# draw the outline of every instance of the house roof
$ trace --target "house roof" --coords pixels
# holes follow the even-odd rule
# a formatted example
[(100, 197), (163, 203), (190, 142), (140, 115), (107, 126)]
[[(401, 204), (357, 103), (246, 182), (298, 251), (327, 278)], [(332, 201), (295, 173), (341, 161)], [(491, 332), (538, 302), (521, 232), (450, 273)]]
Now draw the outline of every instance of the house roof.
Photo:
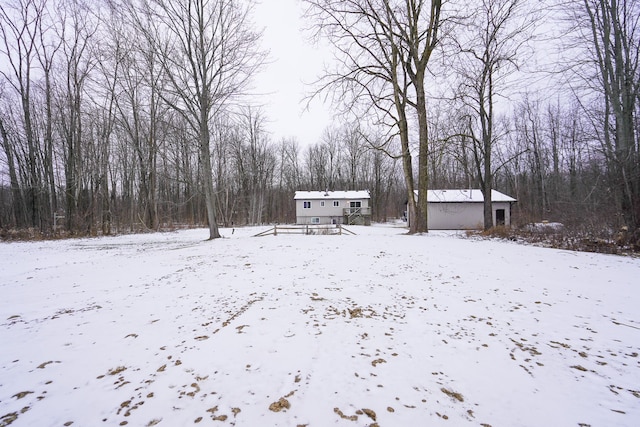
[(309, 200), (315, 200), (328, 199), (332, 200), (353, 199), (370, 199), (369, 191), (365, 190), (359, 191), (296, 191), (294, 198), (296, 200), (304, 199)]
[[(448, 190), (428, 190), (427, 199), (429, 203), (484, 203), (484, 197), (480, 189), (450, 189)], [(491, 195), (492, 202), (516, 202), (517, 200), (507, 195), (493, 189)]]

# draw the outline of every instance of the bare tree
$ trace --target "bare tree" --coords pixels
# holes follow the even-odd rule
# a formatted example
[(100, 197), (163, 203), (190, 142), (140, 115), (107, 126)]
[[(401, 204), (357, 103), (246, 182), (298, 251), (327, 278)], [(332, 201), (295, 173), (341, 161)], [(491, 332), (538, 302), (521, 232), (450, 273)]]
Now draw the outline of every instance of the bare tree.
[(243, 218), (247, 224), (259, 224), (263, 222), (268, 202), (268, 198), (275, 169), (276, 157), (268, 139), (264, 126), (265, 117), (260, 110), (245, 106), (236, 117), (235, 130), (231, 143), (231, 156), (236, 167), (236, 180), (240, 184), (239, 192), (236, 196)]
[(344, 156), (344, 160), (346, 172), (346, 187), (350, 190), (360, 190), (361, 182), (358, 178), (361, 173), (361, 166), (364, 159), (363, 155), (367, 149), (365, 140), (362, 136), (362, 132), (356, 123), (344, 126), (342, 134), (342, 143)]
[[(49, 203), (50, 207), (49, 216), (58, 214), (58, 208), (54, 166), (54, 113), (53, 104), (54, 90), (53, 75), (54, 59), (62, 44), (62, 40), (58, 38), (56, 32), (60, 32), (59, 28), (60, 22), (55, 22), (51, 19), (42, 19), (38, 21), (36, 32), (39, 39), (37, 51), (38, 61), (44, 77), (44, 124), (43, 137), (44, 141), (43, 158), (43, 164), (45, 180), (48, 187)], [(50, 18), (45, 5), (44, 18)], [(56, 6), (48, 2), (50, 8)]]
[(304, 165), (307, 173), (306, 178), (306, 187), (313, 189), (327, 189), (329, 186), (329, 182), (327, 152), (321, 142), (307, 147), (304, 153)]
[(227, 227), (236, 220), (238, 199), (236, 197), (239, 185), (234, 176), (234, 166), (232, 161), (229, 160), (233, 158), (233, 143), (235, 139), (236, 130), (235, 125), (232, 120), (228, 115), (219, 115), (214, 120), (212, 139), (213, 168), (215, 181), (216, 201), (220, 221)]
[(112, 234), (112, 222), (114, 217), (117, 182), (114, 178), (115, 172), (119, 166), (111, 155), (114, 131), (118, 125), (118, 104), (121, 94), (124, 99), (126, 95), (120, 91), (121, 74), (127, 65), (123, 58), (123, 51), (130, 49), (123, 41), (127, 38), (125, 24), (118, 13), (111, 8), (108, 15), (102, 21), (100, 36), (110, 41), (106, 46), (102, 45), (96, 53), (96, 66), (97, 70), (92, 89), (93, 94), (92, 99), (95, 105), (92, 130), (96, 133), (93, 138), (98, 142), (95, 149), (96, 165), (94, 172), (96, 189), (95, 194), (96, 199), (95, 207), (100, 206), (100, 216), (101, 230), (104, 235)]
[(634, 229), (640, 227), (640, 167), (639, 144), (634, 125), (634, 116), (640, 93), (640, 6), (638, 2), (625, 0), (597, 1), (583, 0), (584, 8), (588, 15), (591, 26), (591, 42), (595, 52), (595, 64), (598, 68), (606, 109), (604, 133), (605, 141), (610, 157), (615, 164), (616, 180), (621, 196), (621, 210), (625, 222)]
[(94, 63), (93, 42), (99, 25), (93, 19), (92, 12), (87, 5), (73, 1), (63, 3), (60, 11), (63, 23), (61, 29), (62, 49), (61, 47), (63, 81), (57, 92), (57, 106), (59, 131), (63, 139), (64, 153), (66, 214), (67, 229), (87, 231), (91, 228), (90, 188), (88, 184), (89, 167), (84, 156), (84, 105), (86, 98), (85, 87)]
[[(372, 215), (375, 220), (385, 222), (389, 216), (394, 216), (404, 210), (404, 196), (399, 204), (394, 196), (394, 189), (397, 193), (398, 186), (402, 184), (402, 179), (399, 173), (397, 160), (390, 157), (380, 150), (369, 148), (361, 155), (369, 160), (361, 163), (369, 164), (369, 174), (368, 178), (359, 178), (366, 184), (362, 187), (370, 191), (372, 206)], [(374, 146), (376, 140), (382, 139), (382, 136), (374, 135), (370, 135), (365, 138), (374, 142)], [(398, 193), (403, 196), (404, 191)]]
[(22, 228), (26, 226), (27, 222), (24, 203), (19, 179), (17, 154), (15, 152), (15, 148), (16, 144), (14, 138), (10, 135), (10, 131), (5, 124), (5, 118), (0, 112), (0, 136), (9, 175), (9, 182), (12, 201), (12, 211), (15, 223), (18, 228)]
[[(230, 102), (245, 90), (252, 74), (263, 63), (263, 55), (258, 51), (260, 34), (251, 29), (249, 19), (249, 8), (242, 3), (230, 0), (152, 0), (144, 4), (144, 19), (137, 14), (138, 25), (145, 30), (148, 38), (159, 54), (159, 58), (167, 79), (167, 88), (161, 95), (165, 102), (178, 112), (187, 123), (198, 145), (204, 180), (203, 186), (208, 218), (210, 239), (220, 238), (216, 219), (215, 196), (211, 160), (211, 130), (212, 118), (228, 107)], [(129, 0), (131, 6), (135, 0)]]
[[(563, 4), (572, 35), (570, 47), (587, 61), (575, 61), (572, 85), (576, 91), (582, 94), (581, 102), (590, 116), (606, 157), (614, 196), (621, 215), (621, 222), (634, 229), (640, 227), (640, 143), (638, 134), (637, 117), (640, 100), (640, 3), (635, 0), (573, 0)], [(589, 99), (595, 93), (595, 98)]]
[(327, 159), (327, 188), (333, 190), (337, 189), (336, 185), (342, 185), (341, 180), (341, 163), (342, 157), (341, 149), (340, 132), (337, 128), (331, 127), (327, 127), (323, 133), (322, 138), (323, 149), (325, 150)]
[(39, 148), (33, 115), (33, 86), (36, 70), (39, 43), (38, 30), (41, 26), (46, 2), (42, 0), (13, 0), (0, 5), (0, 57), (5, 59), (8, 66), (7, 72), (0, 68), (0, 75), (16, 93), (20, 100), (20, 108), (23, 127), (22, 131), (26, 142), (27, 192), (25, 199), (27, 206), (29, 224), (33, 227), (41, 228), (42, 212), (42, 202), (41, 198), (42, 176), (38, 161), (38, 154)]
[(300, 164), (300, 147), (298, 141), (292, 138), (287, 138), (281, 140), (277, 145), (278, 158), (277, 171), (277, 189), (278, 193), (276, 214), (274, 220), (281, 222), (287, 222), (295, 220), (295, 204), (293, 199), (293, 195), (295, 191), (300, 189), (302, 184), (302, 172)]
[(145, 228), (156, 229), (159, 224), (157, 185), (158, 177), (158, 155), (163, 132), (160, 132), (167, 108), (160, 95), (164, 78), (163, 69), (158, 57), (159, 53), (146, 43), (144, 38), (135, 42), (126, 40), (138, 37), (127, 35), (126, 30), (135, 31), (135, 29), (113, 28), (116, 63), (115, 68), (121, 67), (118, 78), (114, 78), (114, 88), (119, 94), (113, 101), (118, 112), (118, 123), (126, 133), (136, 155), (139, 178), (139, 202), (142, 206), (142, 215), (140, 219)]
[[(352, 0), (342, 1), (320, 0), (305, 0), (309, 7), (309, 15), (319, 32), (325, 35), (336, 49), (339, 68), (325, 75), (319, 91), (333, 90), (334, 99), (344, 100), (347, 111), (374, 114), (379, 122), (392, 127), (389, 138), (378, 148), (385, 149), (396, 136), (400, 139), (400, 151), (407, 190), (408, 208), (411, 216), (410, 233), (427, 231), (428, 139), (426, 93), (425, 85), (427, 65), (438, 42), (438, 33), (441, 23), (442, 0), (413, 0), (403, 1), (381, 0)], [(414, 175), (412, 166), (409, 130), (408, 107), (414, 108), (418, 118), (418, 205), (414, 195)]]
[(531, 38), (531, 31), (535, 22), (534, 13), (526, 8), (525, 0), (480, 0), (480, 4), (462, 33), (455, 36), (460, 54), (455, 56), (454, 63), (460, 82), (455, 96), (462, 104), (463, 113), (461, 118), (463, 127), (461, 139), (463, 145), (467, 145), (472, 155), (472, 162), (484, 199), (484, 230), (494, 227), (491, 195), (493, 186), (494, 163), (491, 156), (495, 146), (504, 134), (498, 131), (495, 109), (498, 96), (502, 95), (507, 84), (506, 79), (517, 69), (522, 61), (526, 42)]
[[(428, 231), (427, 204), (427, 192), (429, 185), (428, 159), (429, 155), (429, 130), (426, 83), (428, 65), (432, 55), (439, 43), (441, 26), (443, 22), (441, 15), (443, 2), (439, 0), (408, 0), (402, 5), (391, 8), (387, 5), (390, 14), (393, 18), (395, 26), (394, 30), (400, 34), (401, 48), (404, 53), (403, 57), (404, 67), (415, 91), (415, 101), (410, 102), (417, 113), (419, 142), (418, 151), (418, 198), (415, 217), (416, 231)], [(415, 197), (412, 191), (410, 198)]]

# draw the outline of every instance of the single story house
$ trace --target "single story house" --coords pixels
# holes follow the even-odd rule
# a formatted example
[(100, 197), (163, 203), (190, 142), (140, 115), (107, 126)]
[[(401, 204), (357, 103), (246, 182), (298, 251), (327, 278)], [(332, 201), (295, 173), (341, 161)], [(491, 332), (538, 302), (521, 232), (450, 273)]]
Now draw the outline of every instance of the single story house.
[[(480, 189), (452, 189), (448, 190), (428, 190), (427, 198), (428, 204), (427, 211), (428, 228), (435, 230), (451, 230), (482, 229), (484, 222), (484, 197)], [(492, 202), (493, 224), (511, 226), (511, 207), (517, 200), (493, 189), (491, 194)]]
[(353, 224), (364, 225), (370, 225), (371, 221), (371, 209), (369, 205), (370, 196), (368, 191), (365, 190), (361, 191), (296, 191), (294, 197), (296, 204), (296, 224), (342, 224), (349, 225)]

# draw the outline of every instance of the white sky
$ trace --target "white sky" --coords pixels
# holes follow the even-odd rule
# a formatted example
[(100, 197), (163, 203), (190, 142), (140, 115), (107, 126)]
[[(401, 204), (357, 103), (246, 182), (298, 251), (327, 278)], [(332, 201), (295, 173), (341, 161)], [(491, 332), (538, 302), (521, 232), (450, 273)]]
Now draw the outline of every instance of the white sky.
[(325, 128), (331, 124), (330, 104), (324, 105), (319, 101), (314, 101), (307, 112), (305, 97), (312, 90), (308, 84), (316, 80), (322, 71), (325, 58), (329, 57), (326, 48), (314, 46), (303, 32), (304, 23), (302, 17), (303, 6), (299, 0), (263, 0), (254, 7), (254, 18), (258, 27), (264, 27), (263, 47), (270, 51), (269, 62), (255, 79), (257, 93), (265, 94), (257, 103), (264, 105), (264, 111), (268, 117), (267, 129), (271, 134), (273, 141), (279, 141), (282, 137), (296, 137), (302, 146), (314, 144), (319, 140)]

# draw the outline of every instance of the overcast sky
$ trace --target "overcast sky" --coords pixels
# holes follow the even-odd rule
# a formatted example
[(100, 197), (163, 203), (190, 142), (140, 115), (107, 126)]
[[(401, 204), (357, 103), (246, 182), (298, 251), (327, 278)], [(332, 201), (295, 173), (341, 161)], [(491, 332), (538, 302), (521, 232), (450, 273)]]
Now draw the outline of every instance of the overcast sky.
[(310, 88), (304, 84), (313, 82), (321, 73), (327, 55), (326, 51), (310, 43), (302, 30), (305, 24), (301, 16), (303, 10), (299, 0), (264, 0), (254, 8), (255, 21), (259, 28), (264, 26), (263, 47), (270, 50), (270, 61), (256, 77), (256, 91), (265, 94), (255, 101), (264, 105), (264, 110), (268, 118), (267, 128), (274, 142), (284, 137), (295, 137), (303, 147), (319, 141), (323, 131), (331, 122), (330, 106), (317, 102), (313, 103), (309, 111), (305, 111), (306, 102), (302, 99), (310, 92)]

